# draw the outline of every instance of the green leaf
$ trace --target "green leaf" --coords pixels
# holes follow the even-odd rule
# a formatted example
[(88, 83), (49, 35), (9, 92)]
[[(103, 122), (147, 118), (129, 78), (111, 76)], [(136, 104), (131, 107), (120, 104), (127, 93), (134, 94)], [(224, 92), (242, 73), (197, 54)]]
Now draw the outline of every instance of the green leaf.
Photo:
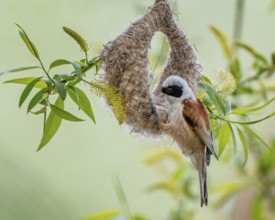
[(226, 106), (225, 107), (226, 113), (231, 112), (231, 109), (232, 105), (230, 99), (226, 99)]
[(74, 104), (77, 104), (79, 110), (81, 109), (80, 106), (80, 99), (78, 94), (74, 86), (69, 86), (71, 85), (67, 86), (68, 90), (69, 91), (67, 91), (72, 100), (76, 103)]
[(50, 94), (51, 89), (52, 91), (53, 86), (52, 81), (47, 78), (42, 78), (43, 82), (45, 82), (45, 83), (47, 86)]
[(223, 184), (215, 186), (211, 191), (214, 193), (221, 193), (221, 196), (219, 200), (218, 198), (218, 201), (214, 203), (214, 207), (217, 209), (219, 209), (223, 207), (228, 201), (230, 199), (234, 196), (241, 190), (246, 187), (246, 184), (244, 184), (241, 182), (228, 182)]
[(242, 166), (244, 166), (246, 164), (248, 157), (248, 144), (244, 134), (243, 133), (241, 129), (237, 128), (240, 140), (241, 140), (244, 152), (244, 161)]
[(55, 79), (53, 79), (55, 85), (57, 89), (59, 95), (63, 101), (66, 99), (67, 93), (65, 88), (63, 84), (59, 81)]
[(237, 192), (243, 188), (246, 187), (242, 182), (225, 182), (227, 183), (223, 183), (219, 185), (217, 185), (214, 187), (213, 187), (211, 191), (214, 193), (218, 193), (218, 192), (222, 193), (226, 193), (227, 195), (227, 193), (231, 194)]
[(27, 111), (28, 112), (29, 112), (40, 102), (43, 97), (45, 93), (48, 89), (49, 88), (44, 88), (37, 92), (31, 100), (28, 106)]
[(26, 99), (29, 95), (32, 90), (38, 81), (41, 81), (39, 80), (43, 77), (40, 77), (36, 78), (29, 83), (25, 88), (22, 93), (20, 97), (19, 104), (19, 108), (20, 108)]
[(160, 148), (162, 149), (157, 149), (150, 153), (146, 155), (146, 156), (143, 161), (145, 164), (152, 165), (156, 163), (160, 162), (168, 158), (175, 162), (178, 165), (182, 164), (183, 159), (181, 154), (176, 150), (171, 148)]
[(114, 180), (114, 187), (117, 194), (119, 200), (123, 209), (123, 212), (126, 217), (128, 217), (125, 219), (132, 219), (132, 214), (126, 197), (125, 193), (123, 189), (120, 181), (118, 176), (115, 176), (113, 182)]
[(265, 64), (268, 65), (268, 61), (267, 60), (264, 56), (259, 53), (253, 48), (249, 45), (245, 43), (240, 41), (236, 41), (234, 44), (239, 47), (245, 50), (249, 53), (255, 58), (261, 61)]
[[(26, 85), (28, 84), (35, 79), (37, 78), (35, 77), (25, 77), (23, 78), (18, 78), (6, 81), (3, 83), (9, 83), (22, 84)], [(34, 86), (34, 88), (45, 88), (47, 86), (44, 82), (40, 80), (40, 81), (37, 82)]]
[(258, 111), (264, 109), (266, 107), (275, 100), (275, 97), (274, 97), (268, 101), (264, 104), (260, 106), (253, 108), (238, 108), (234, 109), (231, 113), (233, 114), (237, 114), (240, 115), (252, 112)]
[(210, 29), (217, 39), (222, 47), (225, 56), (228, 60), (232, 60), (234, 56), (234, 52), (232, 44), (229, 40), (225, 33), (220, 30), (212, 25), (209, 27)]
[(66, 111), (56, 106), (51, 104), (50, 106), (52, 111), (58, 116), (63, 119), (70, 121), (74, 121), (76, 122), (83, 121), (83, 120)]
[(37, 69), (42, 67), (38, 66), (30, 66), (28, 67), (22, 67), (9, 70), (5, 71), (0, 73), (0, 76), (4, 74), (9, 73), (17, 72), (33, 69)]
[(241, 63), (240, 62), (238, 58), (235, 58), (230, 64), (230, 70), (232, 74), (236, 80), (238, 83), (242, 77)]
[(173, 196), (177, 196), (180, 195), (181, 191), (181, 189), (178, 183), (178, 182), (173, 181), (169, 180), (163, 180), (151, 185), (147, 188), (148, 193), (149, 192), (150, 192), (158, 190), (163, 190), (168, 193), (169, 193)]
[(148, 220), (148, 218), (146, 216), (138, 214), (134, 214), (133, 219), (134, 220)]
[(71, 64), (75, 70), (75, 71), (77, 75), (81, 75), (81, 67), (78, 63), (68, 60), (63, 59), (59, 59), (54, 61), (50, 64), (49, 70), (51, 70), (51, 69), (62, 65), (66, 65)]
[(228, 125), (230, 129), (231, 134), (233, 143), (234, 155), (235, 157), (237, 154), (237, 143), (235, 133), (231, 124), (229, 122)]
[(242, 127), (255, 138), (265, 146), (269, 149), (271, 150), (271, 149), (267, 143), (258, 135), (248, 126), (243, 124), (241, 124)]
[(274, 116), (275, 114), (275, 112), (273, 112), (271, 113), (265, 117), (257, 120), (244, 122), (240, 122), (236, 121), (237, 122), (232, 121), (234, 122), (232, 123), (236, 123), (244, 125), (255, 124), (265, 120)]
[[(80, 89), (76, 87), (72, 87), (69, 91), (68, 89), (68, 93), (71, 98), (79, 107), (86, 115), (90, 117), (93, 122), (95, 123), (95, 119), (94, 114), (92, 109), (91, 104), (88, 98), (84, 92)], [(76, 89), (75, 90), (75, 92), (73, 92), (72, 88)]]
[(223, 123), (219, 131), (218, 139), (219, 141), (219, 145), (218, 156), (219, 158), (222, 154), (225, 148), (228, 143), (230, 136), (230, 128), (228, 124), (229, 123)]
[(204, 75), (202, 75), (202, 80), (209, 84), (210, 85), (212, 85), (212, 83), (210, 79), (206, 76)]
[(46, 106), (43, 107), (39, 110), (34, 112), (32, 111), (30, 112), (33, 114), (38, 115), (46, 112), (47, 109)]
[(252, 220), (264, 220), (268, 219), (266, 215), (265, 214), (265, 206), (263, 198), (260, 196), (259, 196), (253, 201), (251, 209), (252, 213)]
[(121, 214), (121, 211), (119, 210), (109, 210), (107, 211), (99, 212), (91, 215), (82, 219), (83, 220), (107, 220), (112, 218), (112, 219), (116, 217)]
[(19, 29), (19, 33), (22, 39), (33, 56), (37, 58), (38, 60), (39, 58), (39, 54), (37, 49), (30, 39), (29, 38), (24, 30), (20, 25), (16, 24), (16, 25)]
[(211, 100), (216, 108), (218, 112), (219, 112), (224, 115), (225, 115), (226, 111), (222, 98), (219, 95), (212, 87), (207, 84), (199, 83), (199, 86), (204, 89)]
[(67, 27), (63, 27), (63, 30), (76, 41), (84, 52), (87, 53), (89, 49), (88, 43), (84, 39), (82, 36), (75, 31)]
[[(38, 148), (37, 151), (41, 150), (52, 138), (55, 135), (59, 128), (61, 124), (62, 120), (63, 119), (59, 117), (52, 111), (51, 111), (46, 121), (44, 130), (43, 135)], [(64, 108), (64, 102), (62, 101), (60, 97), (59, 96), (54, 104), (54, 105), (62, 109)]]
[[(272, 65), (275, 66), (275, 53), (272, 53), (271, 57), (272, 61)], [(275, 1), (274, 0), (274, 2), (275, 2)]]

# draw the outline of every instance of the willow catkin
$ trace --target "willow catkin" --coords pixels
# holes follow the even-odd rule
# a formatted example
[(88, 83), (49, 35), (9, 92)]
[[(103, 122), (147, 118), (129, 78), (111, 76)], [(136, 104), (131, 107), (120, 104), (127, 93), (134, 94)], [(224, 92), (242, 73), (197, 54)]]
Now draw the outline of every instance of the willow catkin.
[[(166, 121), (168, 108), (166, 110), (165, 100), (160, 92), (162, 82), (170, 75), (179, 75), (186, 79), (193, 91), (197, 92), (197, 81), (200, 77), (198, 64), (192, 48), (188, 43), (186, 37), (173, 20), (172, 13), (169, 5), (166, 0), (157, 0), (148, 13), (130, 25), (126, 31), (125, 31), (114, 40), (109, 42), (105, 45), (100, 57), (104, 64), (105, 73), (104, 80), (111, 86), (117, 89), (118, 93), (121, 95), (125, 105), (126, 117), (126, 123), (132, 127), (134, 131), (144, 134), (155, 135), (160, 135), (159, 124), (160, 121)], [(155, 90), (151, 93), (150, 88), (148, 52), (152, 38), (156, 31), (162, 31), (168, 39), (171, 48), (169, 57), (165, 68), (162, 74), (159, 82)]]

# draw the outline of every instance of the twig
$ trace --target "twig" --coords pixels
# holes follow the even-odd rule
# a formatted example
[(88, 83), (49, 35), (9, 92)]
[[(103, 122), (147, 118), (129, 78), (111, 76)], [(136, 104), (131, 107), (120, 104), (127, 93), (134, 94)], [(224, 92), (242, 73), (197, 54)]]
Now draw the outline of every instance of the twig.
[(243, 27), (243, 20), (244, 14), (245, 0), (236, 0), (236, 7), (235, 16), (234, 31), (233, 38), (236, 40), (241, 40)]

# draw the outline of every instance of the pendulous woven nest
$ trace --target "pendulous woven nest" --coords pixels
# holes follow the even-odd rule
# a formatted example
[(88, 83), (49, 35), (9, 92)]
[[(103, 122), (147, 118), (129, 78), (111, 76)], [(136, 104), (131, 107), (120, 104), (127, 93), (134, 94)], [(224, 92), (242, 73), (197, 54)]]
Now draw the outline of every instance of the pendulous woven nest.
[[(186, 79), (193, 92), (197, 93), (197, 83), (200, 78), (200, 66), (197, 62), (193, 49), (188, 42), (186, 35), (181, 31), (173, 19), (172, 12), (167, 0), (155, 0), (155, 3), (145, 15), (130, 25), (126, 31), (125, 31), (114, 40), (107, 43), (101, 53), (100, 59), (104, 62), (104, 79), (108, 84), (117, 89), (117, 92), (121, 95), (124, 102), (126, 114), (126, 123), (132, 127), (134, 132), (150, 135), (160, 135), (159, 122), (167, 120), (167, 114), (168, 110), (165, 104), (165, 100), (160, 91), (161, 85), (166, 78), (171, 75), (178, 75)], [(150, 91), (150, 71), (148, 57), (148, 51), (150, 47), (152, 38), (157, 31), (161, 32), (167, 37), (170, 47), (169, 58), (158, 83), (154, 91)]]

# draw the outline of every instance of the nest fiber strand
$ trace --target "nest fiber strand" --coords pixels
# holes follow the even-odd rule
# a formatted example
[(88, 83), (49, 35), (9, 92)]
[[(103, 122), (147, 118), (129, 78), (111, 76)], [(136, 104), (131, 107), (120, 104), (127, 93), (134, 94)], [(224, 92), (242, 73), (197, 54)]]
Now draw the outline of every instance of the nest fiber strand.
[[(193, 91), (196, 92), (197, 88), (197, 82), (200, 77), (199, 70), (195, 55), (192, 48), (188, 43), (187, 39), (183, 32), (179, 29), (172, 17), (172, 12), (169, 5), (166, 0), (157, 0), (148, 13), (130, 25), (126, 31), (125, 31), (114, 40), (107, 43), (101, 53), (101, 59), (104, 63), (105, 72), (104, 79), (108, 84), (117, 89), (117, 92), (121, 95), (124, 102), (127, 117), (125, 122), (132, 127), (134, 131), (144, 134), (157, 135), (161, 133), (159, 127), (159, 121), (167, 121), (167, 110), (164, 104), (165, 100), (160, 91), (161, 85), (166, 78), (171, 75), (178, 75), (186, 79)], [(150, 73), (148, 57), (148, 52), (151, 44), (152, 38), (157, 31), (162, 31), (167, 38), (171, 49), (168, 60), (157, 86), (152, 94), (150, 90)]]

